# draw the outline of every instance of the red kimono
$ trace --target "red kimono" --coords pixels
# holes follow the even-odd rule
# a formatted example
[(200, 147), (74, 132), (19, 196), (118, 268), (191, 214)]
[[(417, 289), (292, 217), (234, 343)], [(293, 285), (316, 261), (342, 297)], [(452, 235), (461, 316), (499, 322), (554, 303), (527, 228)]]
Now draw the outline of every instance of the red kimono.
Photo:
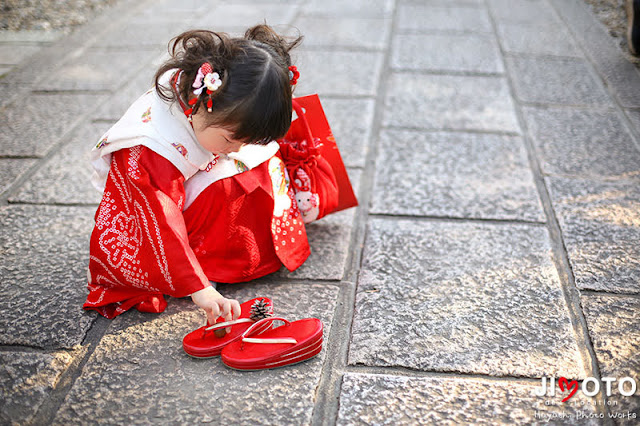
[(107, 318), (112, 318), (133, 307), (149, 312), (162, 312), (167, 305), (162, 295), (184, 297), (209, 285), (209, 280), (230, 283), (247, 281), (279, 270), (283, 264), (292, 270), (301, 265), (310, 253), (304, 226), (295, 204), (279, 218), (273, 218), (274, 199), (271, 179), (267, 163), (245, 172), (216, 182), (208, 186), (183, 213), (185, 194), (184, 177), (169, 161), (142, 145), (115, 152), (102, 201), (96, 213), (96, 224), (90, 240), (89, 294), (83, 308), (96, 310)]
[(95, 216), (96, 224), (91, 236), (88, 281), (89, 294), (83, 307), (112, 318), (133, 307), (146, 312), (162, 312), (166, 306), (164, 295), (184, 297), (204, 288), (212, 281), (230, 283), (248, 281), (276, 271), (283, 265), (292, 270), (298, 268), (310, 254), (305, 228), (276, 142), (268, 146), (246, 146), (238, 153), (220, 158), (206, 151), (198, 144), (192, 129), (179, 107), (166, 104), (150, 91), (133, 104), (122, 119), (108, 131), (92, 152), (96, 186), (103, 190), (103, 197)]

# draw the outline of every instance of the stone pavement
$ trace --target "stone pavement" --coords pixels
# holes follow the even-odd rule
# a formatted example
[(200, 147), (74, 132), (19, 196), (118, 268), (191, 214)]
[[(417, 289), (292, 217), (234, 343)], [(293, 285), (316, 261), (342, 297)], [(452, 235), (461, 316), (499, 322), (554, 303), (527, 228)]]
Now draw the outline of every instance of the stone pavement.
[[(534, 423), (577, 424), (635, 424), (640, 416), (640, 392), (628, 397), (631, 383), (640, 382), (640, 78), (581, 0), (247, 0), (231, 1), (171, 0), (124, 0), (87, 25), (14, 63), (0, 81), (0, 417), (1, 424), (373, 424)], [(236, 32), (265, 19), (271, 24), (295, 25), (307, 38), (296, 56), (301, 75), (297, 95), (319, 92), (362, 205), (308, 226), (313, 255), (296, 273), (278, 273), (249, 284), (221, 286), (222, 293), (243, 301), (261, 294), (272, 298), (280, 315), (293, 319), (316, 315), (325, 323), (325, 348), (319, 357), (305, 363), (271, 371), (241, 372), (228, 369), (217, 359), (196, 361), (182, 353), (181, 337), (203, 323), (203, 316), (189, 300), (172, 300), (161, 316), (131, 312), (109, 321), (83, 310), (89, 237), (99, 196), (89, 185), (88, 150), (138, 95), (145, 91), (171, 37), (192, 26)], [(537, 396), (543, 378), (565, 378), (591, 384), (564, 403), (567, 392)], [(609, 396), (601, 378), (616, 378)], [(594, 397), (586, 396), (596, 383), (603, 386)]]

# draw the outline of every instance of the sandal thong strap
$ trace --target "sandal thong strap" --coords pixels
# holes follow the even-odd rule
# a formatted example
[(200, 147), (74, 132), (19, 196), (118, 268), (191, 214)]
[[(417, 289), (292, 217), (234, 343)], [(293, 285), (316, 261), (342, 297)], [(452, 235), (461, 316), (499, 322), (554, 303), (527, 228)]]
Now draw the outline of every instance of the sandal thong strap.
[[(264, 324), (278, 320), (283, 321), (287, 327), (288, 326), (291, 325), (290, 321), (280, 317), (269, 317), (260, 320), (256, 322), (247, 329), (242, 335), (242, 342), (251, 343), (265, 343), (270, 344), (283, 343), (287, 343), (298, 344), (297, 340), (294, 338), (256, 338), (246, 337), (248, 336), (259, 328)], [(263, 330), (259, 333), (261, 333), (267, 330)]]
[(206, 328), (205, 327), (205, 331), (209, 331), (227, 327), (232, 325), (241, 324), (239, 323), (255, 322), (249, 318), (241, 318), (239, 319), (215, 324)]

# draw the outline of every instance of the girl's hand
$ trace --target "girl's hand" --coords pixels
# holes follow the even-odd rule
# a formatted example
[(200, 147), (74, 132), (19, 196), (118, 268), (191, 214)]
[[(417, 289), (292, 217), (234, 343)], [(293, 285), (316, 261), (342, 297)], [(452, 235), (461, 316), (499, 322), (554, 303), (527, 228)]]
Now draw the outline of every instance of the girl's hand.
[(210, 286), (191, 294), (192, 301), (206, 312), (208, 323), (212, 325), (215, 324), (217, 319), (221, 316), (227, 321), (234, 320), (238, 318), (241, 312), (240, 304), (237, 300), (229, 299), (224, 297), (212, 287)]

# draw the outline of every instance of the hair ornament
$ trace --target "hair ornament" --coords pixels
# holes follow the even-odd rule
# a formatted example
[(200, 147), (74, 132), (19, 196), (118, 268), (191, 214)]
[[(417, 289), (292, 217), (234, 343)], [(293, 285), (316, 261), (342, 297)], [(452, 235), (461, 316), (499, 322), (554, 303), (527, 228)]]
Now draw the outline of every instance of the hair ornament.
[(222, 85), (222, 81), (219, 74), (213, 71), (211, 64), (207, 63), (203, 63), (198, 70), (196, 77), (192, 86), (195, 90), (193, 92), (196, 96), (200, 96), (204, 89), (207, 88), (207, 94), (210, 94), (218, 89)]
[(290, 84), (293, 85), (297, 84), (297, 81), (300, 75), (299, 71), (298, 71), (296, 66), (292, 65), (288, 67), (288, 73), (290, 81)]
[(215, 91), (222, 85), (222, 81), (218, 73), (214, 71), (214, 73), (207, 74), (204, 79), (204, 83), (208, 90), (208, 93)]

